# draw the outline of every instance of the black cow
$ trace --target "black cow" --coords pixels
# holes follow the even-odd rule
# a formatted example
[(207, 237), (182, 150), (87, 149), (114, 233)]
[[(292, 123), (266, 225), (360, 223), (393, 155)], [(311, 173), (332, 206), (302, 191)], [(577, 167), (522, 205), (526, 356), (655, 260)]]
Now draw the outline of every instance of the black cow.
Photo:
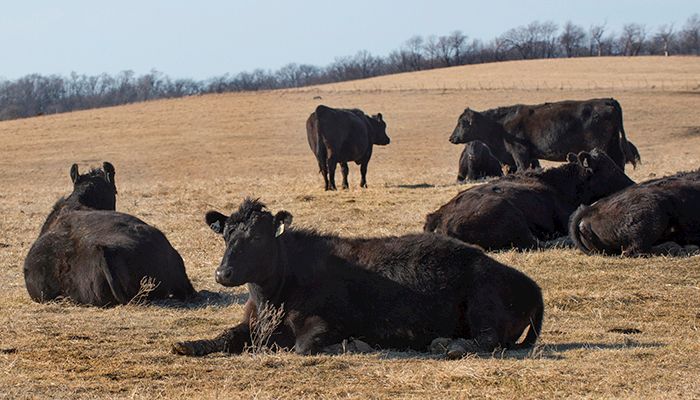
[(424, 230), (448, 235), (484, 248), (494, 250), (514, 247), (520, 249), (539, 248), (541, 242), (567, 235), (569, 218), (579, 205), (590, 203), (633, 184), (632, 180), (603, 152), (594, 149), (591, 153), (581, 152), (576, 156), (570, 153), (569, 162), (554, 168), (511, 174), (482, 185), (470, 188), (460, 193), (433, 213), (427, 215)]
[(227, 246), (221, 264), (216, 271), (216, 281), (225, 286), (236, 286), (247, 283), (250, 299), (243, 322), (213, 339), (174, 343), (173, 351), (186, 355), (200, 355), (220, 351), (240, 353), (251, 339), (251, 326), (263, 305), (270, 304), (284, 309), (283, 321), (269, 342), (305, 354), (321, 352), (349, 337), (358, 338), (372, 345), (386, 348), (426, 350), (431, 341), (439, 337), (462, 337), (471, 339), (478, 349), (491, 350), (496, 347), (512, 348), (525, 329), (529, 327), (526, 338), (519, 346), (530, 346), (535, 342), (540, 331), (543, 313), (543, 302), (539, 287), (527, 276), (486, 256), (480, 249), (441, 235), (417, 234), (398, 237), (352, 239), (320, 234), (315, 231), (289, 228), (293, 216), (284, 210), (273, 215), (258, 201), (248, 199), (229, 217), (214, 211), (207, 213), (206, 221), (215, 232), (222, 234)]
[(320, 104), (307, 120), (306, 125), (308, 142), (315, 155), (325, 183), (325, 190), (336, 190), (335, 179), (336, 164), (340, 162), (343, 179), (343, 188), (348, 189), (348, 161), (353, 161), (360, 166), (361, 178), (360, 187), (367, 187), (366, 179), (367, 167), (372, 154), (373, 145), (389, 145), (390, 139), (386, 133), (386, 126), (381, 113), (371, 116), (358, 109), (334, 109)]
[(566, 101), (533, 105), (517, 105), (497, 108), (479, 112), (467, 108), (458, 119), (458, 123), (450, 138), (451, 143), (464, 143), (475, 140), (484, 141), (500, 161), (514, 169), (525, 169), (539, 166), (538, 159), (544, 159), (554, 161), (565, 161), (568, 153), (601, 149), (623, 170), (626, 162), (636, 165), (640, 158), (636, 148), (627, 141), (623, 126), (622, 109), (616, 99), (592, 99), (584, 101)]
[(460, 157), (458, 173), (458, 181), (473, 180), (489, 177), (499, 177), (503, 175), (502, 167), (499, 161), (492, 153), (486, 144), (478, 140), (467, 143)]
[(700, 244), (700, 170), (692, 172), (686, 172), (638, 184), (588, 206), (581, 206), (572, 216), (570, 226), (570, 235), (577, 248), (588, 254), (594, 253), (617, 254), (632, 256), (654, 254), (666, 254), (681, 255), (685, 253), (697, 251)]
[(140, 292), (142, 279), (151, 277), (156, 287), (149, 293), (143, 293), (146, 299), (170, 298), (186, 299), (195, 293), (186, 273), (181, 257), (159, 230), (132, 216), (114, 211), (116, 199), (115, 170), (110, 163), (104, 162), (102, 170), (96, 169), (84, 175), (79, 174), (77, 164), (72, 166), (70, 174), (74, 184), (74, 189), (71, 195), (58, 201), (42, 227), (40, 235), (30, 249), (24, 264), (25, 283), (30, 297), (37, 302), (51, 301), (60, 297), (72, 299), (76, 303), (100, 306), (126, 304)]

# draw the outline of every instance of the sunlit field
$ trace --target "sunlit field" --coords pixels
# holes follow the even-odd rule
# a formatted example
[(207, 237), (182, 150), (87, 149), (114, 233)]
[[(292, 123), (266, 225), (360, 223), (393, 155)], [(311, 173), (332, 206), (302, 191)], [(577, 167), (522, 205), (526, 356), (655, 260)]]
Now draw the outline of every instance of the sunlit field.
[[(385, 236), (422, 231), (425, 215), (468, 186), (456, 184), (457, 163), (462, 147), (450, 144), (447, 139), (465, 106), (478, 110), (502, 105), (613, 96), (622, 104), (627, 137), (638, 147), (643, 164), (627, 170), (635, 182), (700, 167), (700, 57), (618, 57), (532, 61), (457, 67), (293, 90), (202, 96), (0, 122), (0, 398), (366, 398), (465, 398), (470, 397), (529, 398), (593, 397), (602, 398), (700, 397), (700, 256), (685, 258), (658, 257), (631, 259), (585, 255), (573, 250), (491, 253), (493, 257), (528, 274), (542, 287), (546, 305), (544, 325), (538, 346), (530, 351), (511, 351), (472, 355), (457, 361), (447, 361), (425, 353), (382, 351), (366, 355), (302, 356), (286, 353), (229, 355), (215, 354), (198, 359), (170, 354), (172, 342), (214, 336), (239, 321), (247, 295), (245, 288), (224, 288), (212, 277), (225, 245), (203, 222), (206, 210), (233, 211), (245, 196), (259, 197), (274, 211), (284, 209), (294, 214), (294, 225), (350, 236)], [(68, 170), (74, 161), (84, 170), (105, 160), (116, 166), (117, 210), (133, 214), (162, 230), (182, 256), (195, 289), (214, 292), (188, 307), (136, 304), (105, 309), (76, 306), (66, 302), (36, 305), (25, 291), (22, 269), (24, 258), (54, 202), (72, 189)], [(350, 190), (327, 193), (306, 138), (305, 120), (319, 103), (335, 107), (358, 107), (369, 113), (382, 112), (392, 143), (375, 149), (368, 173), (368, 189), (359, 189), (359, 167), (350, 164)]]

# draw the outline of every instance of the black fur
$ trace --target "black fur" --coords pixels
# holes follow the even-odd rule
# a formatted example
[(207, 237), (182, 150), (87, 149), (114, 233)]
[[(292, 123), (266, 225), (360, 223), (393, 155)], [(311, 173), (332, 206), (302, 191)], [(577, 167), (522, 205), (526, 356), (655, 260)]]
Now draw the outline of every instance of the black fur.
[(173, 297), (184, 299), (195, 293), (186, 275), (182, 259), (159, 230), (132, 216), (114, 211), (116, 190), (114, 166), (104, 162), (102, 170), (96, 169), (83, 175), (79, 174), (77, 164), (71, 167), (70, 175), (74, 185), (73, 193), (56, 203), (42, 227), (39, 237), (31, 247), (24, 263), (24, 276), (28, 293), (34, 301), (43, 302), (62, 297), (84, 304), (103, 306), (128, 303), (139, 291), (142, 277), (152, 277), (158, 286), (146, 297), (152, 299)]
[(467, 108), (458, 119), (458, 123), (450, 138), (451, 143), (464, 143), (474, 140), (483, 140), (501, 162), (510, 166), (512, 170), (539, 166), (538, 159), (557, 161), (564, 161), (569, 152), (589, 151), (598, 148), (606, 152), (622, 170), (627, 162), (636, 165), (640, 160), (639, 154), (635, 146), (628, 141), (624, 130), (621, 105), (614, 99), (592, 99), (584, 101), (565, 101), (532, 105), (515, 105), (478, 112)]
[(537, 248), (540, 242), (550, 240), (567, 234), (569, 217), (579, 205), (590, 203), (635, 183), (625, 175), (605, 153), (595, 150), (590, 153), (582, 152), (577, 156), (570, 154), (570, 161), (558, 167), (545, 170), (527, 171), (509, 175), (463, 191), (433, 213), (427, 215), (424, 230), (448, 235), (484, 248), (494, 250), (514, 247), (520, 249)]
[(323, 175), (325, 184), (325, 190), (336, 190), (335, 179), (335, 173), (336, 165), (340, 162), (343, 179), (343, 188), (348, 189), (348, 161), (353, 161), (360, 166), (361, 178), (360, 187), (367, 187), (366, 180), (367, 167), (372, 154), (373, 145), (388, 145), (390, 140), (386, 133), (386, 126), (381, 113), (373, 116), (369, 116), (359, 109), (336, 109), (319, 105), (307, 120), (307, 138), (312, 151), (316, 157), (320, 171)]
[(287, 227), (279, 237), (280, 224), (291, 220), (291, 214), (281, 210), (275, 217), (258, 201), (246, 199), (238, 210), (228, 218), (217, 212), (208, 212), (206, 220), (209, 225), (215, 218), (222, 227), (227, 248), (216, 274), (217, 281), (227, 287), (247, 283), (251, 295), (244, 322), (211, 340), (175, 343), (174, 350), (180, 354), (199, 355), (217, 351), (241, 352), (250, 339), (250, 326), (265, 303), (284, 307), (284, 319), (272, 342), (304, 354), (315, 353), (348, 337), (360, 338), (374, 347), (423, 350), (437, 337), (461, 337), (474, 339), (483, 350), (491, 350), (498, 346), (512, 348), (525, 329), (530, 328), (521, 346), (531, 346), (541, 330), (543, 303), (539, 287), (525, 275), (488, 257), (479, 249), (444, 236), (429, 234), (419, 234), (395, 237), (353, 239)]
[(692, 172), (682, 172), (675, 175), (652, 180), (630, 187), (587, 207), (581, 206), (572, 217), (569, 228), (570, 236), (577, 247), (585, 253), (621, 254), (631, 256), (656, 254), (655, 247), (670, 241), (680, 246), (691, 245), (700, 246), (700, 169)]

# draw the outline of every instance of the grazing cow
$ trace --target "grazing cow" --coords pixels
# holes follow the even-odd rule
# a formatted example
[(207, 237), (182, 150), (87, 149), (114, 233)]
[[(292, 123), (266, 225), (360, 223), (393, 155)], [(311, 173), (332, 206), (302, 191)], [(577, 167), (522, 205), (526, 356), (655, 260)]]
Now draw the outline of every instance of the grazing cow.
[(308, 142), (317, 159), (320, 171), (323, 175), (325, 184), (325, 190), (336, 190), (335, 179), (336, 164), (340, 162), (343, 179), (342, 187), (346, 190), (349, 186), (347, 178), (348, 174), (348, 161), (353, 161), (360, 166), (361, 178), (360, 187), (367, 188), (366, 180), (367, 166), (372, 154), (373, 145), (389, 145), (390, 139), (386, 133), (386, 126), (381, 113), (371, 116), (367, 115), (359, 109), (334, 109), (320, 104), (309, 117), (306, 122)]
[(159, 230), (132, 216), (114, 211), (116, 199), (115, 170), (110, 163), (104, 162), (102, 170), (96, 169), (84, 175), (79, 174), (77, 165), (73, 165), (69, 174), (75, 186), (71, 195), (58, 201), (42, 227), (40, 235), (30, 249), (24, 264), (24, 276), (28, 293), (34, 301), (43, 302), (65, 297), (77, 303), (100, 306), (126, 304), (140, 292), (142, 278), (152, 278), (156, 287), (149, 293), (144, 293), (144, 297), (150, 299), (170, 298), (186, 299), (195, 293), (186, 273), (181, 257)]
[[(251, 325), (265, 304), (283, 308), (284, 314), (280, 325), (271, 338), (271, 343), (305, 354), (323, 352), (349, 337), (358, 338), (372, 346), (386, 348), (426, 350), (433, 339), (440, 337), (468, 337), (476, 348), (490, 351), (496, 347), (530, 346), (535, 342), (540, 331), (543, 313), (542, 296), (538, 285), (525, 275), (488, 257), (479, 249), (441, 235), (419, 234), (396, 237), (352, 239), (320, 234), (312, 230), (288, 228), (293, 216), (284, 210), (274, 215), (259, 201), (246, 199), (237, 211), (229, 217), (213, 210), (206, 214), (206, 221), (215, 232), (222, 234), (227, 247), (220, 265), (216, 271), (216, 281), (225, 286), (236, 286), (247, 283), (250, 296), (243, 322), (213, 339), (174, 343), (173, 351), (186, 355), (201, 355), (221, 351), (240, 353), (251, 339)], [(516, 341), (529, 326), (526, 338), (516, 346)]]
[(554, 161), (565, 161), (568, 153), (572, 152), (589, 151), (596, 148), (604, 150), (623, 171), (626, 161), (635, 166), (641, 160), (636, 148), (627, 141), (623, 126), (622, 109), (615, 99), (593, 99), (584, 101), (566, 101), (533, 105), (517, 105), (497, 108), (479, 112), (467, 108), (458, 119), (458, 123), (449, 140), (455, 144), (478, 140), (484, 141), (501, 162), (520, 170), (538, 166), (538, 158)]
[(498, 160), (492, 153), (486, 144), (478, 140), (469, 142), (466, 144), (459, 161), (458, 181), (473, 180), (489, 177), (499, 177), (503, 175), (502, 167)]
[(700, 244), (700, 170), (695, 170), (645, 182), (628, 188), (589, 206), (581, 206), (572, 216), (569, 229), (571, 238), (577, 247), (587, 254), (595, 253), (616, 254), (631, 256), (650, 254), (666, 254), (681, 255), (685, 253), (697, 251)]
[(460, 193), (433, 213), (427, 215), (424, 230), (443, 234), (492, 250), (508, 248), (527, 249), (539, 247), (541, 241), (547, 241), (567, 234), (569, 217), (579, 205), (590, 203), (633, 184), (632, 180), (603, 152), (594, 149), (591, 153), (581, 151), (578, 155), (570, 154), (567, 163), (554, 168), (511, 174), (482, 185), (470, 188)]

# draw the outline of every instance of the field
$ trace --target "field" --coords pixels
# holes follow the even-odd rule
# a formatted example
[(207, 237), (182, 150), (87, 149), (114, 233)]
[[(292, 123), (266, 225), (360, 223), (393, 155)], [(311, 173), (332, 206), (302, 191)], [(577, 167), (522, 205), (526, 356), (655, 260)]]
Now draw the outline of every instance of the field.
[[(350, 236), (394, 235), (421, 231), (425, 215), (466, 187), (455, 184), (457, 161), (461, 148), (446, 141), (465, 106), (479, 110), (501, 105), (614, 96), (623, 106), (627, 136), (639, 148), (643, 164), (627, 171), (636, 182), (700, 166), (700, 58), (686, 57), (613, 58), (518, 62), (460, 67), (293, 90), (203, 96), (0, 122), (0, 398), (464, 398), (473, 397), (528, 398), (592, 397), (597, 398), (700, 398), (700, 257), (623, 259), (618, 257), (586, 256), (572, 250), (492, 253), (493, 257), (527, 273), (542, 286), (546, 304), (544, 325), (539, 346), (530, 352), (515, 351), (473, 355), (458, 361), (445, 361), (420, 353), (379, 352), (375, 354), (303, 357), (292, 354), (211, 355), (200, 359), (170, 355), (171, 342), (214, 335), (239, 321), (246, 296), (244, 288), (227, 289), (214, 283), (213, 273), (223, 254), (223, 242), (202, 221), (209, 209), (231, 212), (245, 196), (260, 197), (274, 211), (285, 209), (294, 214), (294, 224)], [(54, 202), (70, 190), (69, 166), (77, 161), (83, 170), (105, 160), (115, 164), (118, 190), (117, 209), (135, 215), (160, 228), (183, 257), (195, 288), (219, 293), (189, 308), (132, 305), (103, 309), (76, 306), (67, 303), (35, 304), (27, 297), (22, 274), (23, 260)], [(375, 148), (368, 175), (368, 189), (359, 189), (359, 168), (350, 165), (350, 190), (326, 193), (305, 136), (305, 119), (318, 103), (341, 107), (356, 107), (384, 114), (392, 144)]]

